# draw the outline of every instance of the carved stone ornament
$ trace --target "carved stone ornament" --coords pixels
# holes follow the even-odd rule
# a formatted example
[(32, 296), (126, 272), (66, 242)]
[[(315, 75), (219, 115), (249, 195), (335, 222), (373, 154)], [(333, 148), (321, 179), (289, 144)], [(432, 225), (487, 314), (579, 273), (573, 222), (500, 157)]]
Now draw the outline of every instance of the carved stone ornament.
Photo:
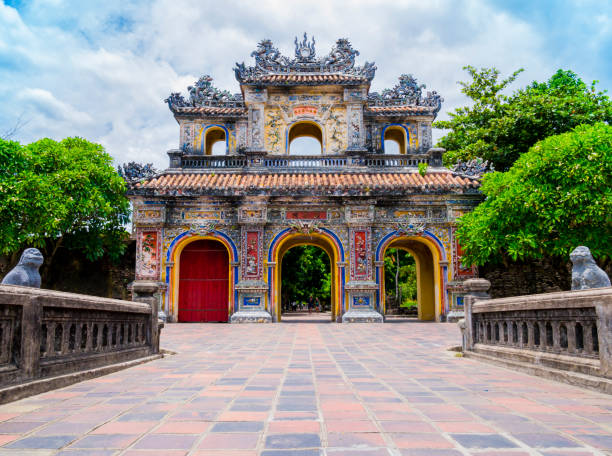
[(44, 260), (40, 251), (35, 248), (28, 248), (23, 252), (18, 264), (4, 277), (1, 283), (8, 285), (15, 285), (40, 288), (41, 284), (41, 277), (39, 271), (39, 269)]
[(402, 74), (399, 78), (399, 83), (395, 85), (392, 89), (384, 89), (381, 93), (373, 92), (368, 95), (368, 104), (372, 106), (382, 106), (405, 105), (431, 107), (435, 115), (440, 110), (443, 99), (436, 91), (427, 92), (426, 96), (422, 98), (422, 89), (426, 88), (425, 84), (418, 84), (415, 78), (409, 74)]
[(570, 259), (573, 264), (572, 273), (572, 290), (581, 290), (595, 288), (607, 287), (611, 286), (611, 281), (605, 272), (597, 265), (592, 256), (589, 248), (585, 246), (579, 246), (571, 252)]
[(488, 161), (484, 161), (480, 158), (476, 158), (466, 162), (459, 162), (453, 166), (452, 170), (457, 173), (464, 176), (480, 179), (485, 173), (494, 171), (493, 164)]
[(154, 176), (157, 172), (152, 163), (144, 164), (139, 163), (135, 162), (130, 162), (119, 165), (117, 169), (119, 174), (125, 181), (129, 187), (143, 180)]
[(293, 232), (305, 234), (317, 233), (321, 231), (318, 223), (314, 222), (300, 221), (291, 224), (290, 227), (291, 231)]
[(227, 91), (218, 89), (212, 85), (213, 78), (208, 75), (204, 75), (195, 82), (193, 86), (188, 86), (189, 98), (187, 101), (179, 92), (169, 94), (171, 95), (165, 101), (169, 106), (171, 110), (174, 107), (191, 107), (214, 106), (236, 106), (240, 107), (244, 106), (242, 94), (232, 94)]
[(236, 78), (240, 82), (248, 81), (262, 75), (274, 73), (284, 74), (293, 72), (306, 73), (342, 73), (362, 76), (369, 80), (373, 79), (376, 69), (376, 64), (367, 62), (361, 67), (355, 67), (355, 57), (360, 53), (353, 48), (348, 39), (342, 38), (337, 40), (329, 55), (320, 58), (316, 57), (314, 36), (309, 43), (306, 32), (301, 40), (295, 39), (295, 58), (291, 59), (281, 55), (280, 51), (274, 46), (271, 40), (267, 39), (260, 41), (256, 50), (250, 54), (255, 58), (255, 67), (248, 67), (243, 63), (237, 63), (234, 69)]
[(210, 222), (202, 224), (196, 225), (189, 230), (192, 234), (196, 235), (205, 236), (212, 234), (216, 229), (218, 225), (218, 222)]
[(395, 223), (395, 229), (399, 235), (414, 236), (423, 234), (426, 229), (426, 223), (421, 222), (417, 222), (409, 220), (401, 221)]

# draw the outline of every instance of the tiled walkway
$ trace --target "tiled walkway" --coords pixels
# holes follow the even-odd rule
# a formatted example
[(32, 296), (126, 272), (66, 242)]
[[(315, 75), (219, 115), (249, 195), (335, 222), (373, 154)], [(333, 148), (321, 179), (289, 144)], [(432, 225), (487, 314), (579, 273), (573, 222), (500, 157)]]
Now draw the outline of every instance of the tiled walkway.
[(612, 397), (528, 376), (459, 357), (444, 349), (459, 342), (457, 325), (409, 322), (374, 325), (343, 325), (327, 323), (312, 315), (311, 322), (258, 325), (197, 324), (169, 325), (163, 331), (162, 345), (179, 353), (144, 365), (0, 407), (0, 455), (80, 455), (179, 456), (324, 455), (331, 456), (418, 455), (437, 456), (466, 455), (591, 455), (612, 454)]

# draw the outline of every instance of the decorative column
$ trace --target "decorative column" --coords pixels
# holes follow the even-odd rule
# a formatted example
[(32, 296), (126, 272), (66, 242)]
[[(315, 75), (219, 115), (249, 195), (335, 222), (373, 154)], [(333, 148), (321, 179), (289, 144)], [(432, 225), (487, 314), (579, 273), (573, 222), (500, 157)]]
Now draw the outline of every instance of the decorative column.
[(345, 287), (348, 294), (347, 312), (342, 315), (342, 323), (370, 322), (383, 323), (383, 316), (375, 309), (376, 294), (378, 287), (373, 277), (372, 234), (371, 226), (374, 216), (374, 206), (347, 206), (346, 218), (349, 225), (349, 280)]
[(264, 227), (267, 216), (267, 212), (265, 202), (259, 201), (251, 201), (243, 204), (238, 210), (238, 219), (241, 229), (239, 281), (235, 288), (238, 294), (237, 312), (233, 313), (230, 319), (230, 323), (269, 323), (273, 320), (270, 313), (266, 307), (266, 297), (268, 286), (263, 279), (263, 259)]
[[(133, 220), (134, 230), (136, 237), (136, 256), (135, 279), (132, 285), (132, 291), (135, 295), (135, 289), (139, 283), (156, 283), (156, 293), (163, 286), (165, 292), (165, 284), (161, 281), (162, 277), (162, 232), (166, 217), (166, 210), (165, 205), (146, 205), (139, 201), (134, 202)], [(165, 310), (158, 305), (158, 310)]]
[(256, 167), (255, 172), (264, 165), (264, 157), (267, 153), (265, 146), (265, 118), (265, 104), (268, 98), (267, 89), (247, 88), (245, 91), (245, 102), (248, 107), (247, 147), (245, 153), (247, 160), (247, 169)]
[(364, 166), (364, 156), (368, 151), (365, 145), (366, 139), (365, 127), (363, 117), (363, 113), (367, 92), (365, 88), (357, 89), (345, 89), (343, 98), (347, 109), (347, 132), (348, 136), (347, 140), (348, 146), (346, 154), (352, 156), (351, 165), (356, 166)]

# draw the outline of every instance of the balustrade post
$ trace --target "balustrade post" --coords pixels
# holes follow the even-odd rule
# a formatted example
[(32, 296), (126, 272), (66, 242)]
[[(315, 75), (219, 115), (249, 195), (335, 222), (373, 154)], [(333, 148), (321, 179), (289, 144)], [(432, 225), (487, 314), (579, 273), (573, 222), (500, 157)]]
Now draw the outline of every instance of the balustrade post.
[(474, 345), (477, 341), (474, 340), (474, 334), (476, 331), (474, 330), (472, 314), (472, 306), (475, 301), (478, 300), (490, 299), (490, 295), (487, 293), (490, 288), (491, 284), (487, 279), (468, 279), (463, 284), (466, 294), (464, 298), (465, 312), (465, 321), (463, 325), (464, 327), (464, 342), (463, 350), (473, 350)]
[(597, 317), (597, 326), (599, 350), (600, 366), (601, 374), (605, 377), (612, 378), (612, 300), (608, 298), (606, 299), (601, 298), (596, 300), (595, 304)]
[(134, 281), (132, 289), (133, 291), (133, 301), (145, 303), (150, 306), (151, 310), (150, 320), (148, 334), (148, 340), (150, 341), (152, 353), (159, 353), (159, 339), (158, 316), (158, 298), (157, 293), (159, 290), (159, 284), (154, 281)]
[(535, 347), (535, 330), (534, 323), (533, 321), (529, 321), (527, 322), (528, 332), (528, 340), (527, 345), (528, 349), (533, 350)]
[(583, 325), (583, 336), (584, 346), (583, 353), (591, 355), (593, 354), (593, 345), (592, 330), (592, 326), (590, 323), (586, 323), (584, 324)]
[(39, 376), (40, 372), (40, 357), (42, 314), (42, 306), (38, 297), (31, 297), (28, 301), (24, 303), (21, 324), (21, 368), (26, 378), (35, 378)]
[(564, 350), (561, 346), (560, 339), (560, 328), (561, 322), (557, 321), (552, 321), (554, 322), (551, 322), (553, 333), (553, 350), (557, 352), (561, 352)]

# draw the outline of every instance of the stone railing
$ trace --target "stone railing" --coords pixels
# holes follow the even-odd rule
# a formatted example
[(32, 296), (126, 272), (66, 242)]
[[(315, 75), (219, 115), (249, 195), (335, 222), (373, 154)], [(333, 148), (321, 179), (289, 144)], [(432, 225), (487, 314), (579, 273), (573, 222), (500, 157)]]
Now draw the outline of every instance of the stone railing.
[(159, 331), (157, 317), (157, 304), (151, 305), (148, 300), (154, 301), (145, 289), (136, 299), (146, 302), (133, 302), (17, 286), (0, 285), (0, 388), (40, 379), (122, 363), (153, 355), (159, 352)]
[(208, 156), (196, 155), (184, 155), (179, 151), (168, 151), (171, 161), (170, 168), (195, 169), (233, 169), (254, 168), (278, 171), (286, 170), (292, 172), (303, 170), (336, 170), (340, 171), (366, 167), (378, 170), (382, 169), (415, 168), (422, 163), (428, 164), (432, 166), (442, 166), (441, 158), (437, 157), (440, 153), (394, 155), (370, 154), (366, 155), (306, 155), (300, 156), (259, 154), (255, 156), (243, 155)]
[(471, 352), (521, 363), (530, 363), (552, 368), (612, 379), (612, 287), (522, 296), (488, 300), (486, 293), (490, 284), (484, 279), (473, 279), (463, 283), (469, 295), (465, 298), (465, 321), (462, 325), (464, 352)]

